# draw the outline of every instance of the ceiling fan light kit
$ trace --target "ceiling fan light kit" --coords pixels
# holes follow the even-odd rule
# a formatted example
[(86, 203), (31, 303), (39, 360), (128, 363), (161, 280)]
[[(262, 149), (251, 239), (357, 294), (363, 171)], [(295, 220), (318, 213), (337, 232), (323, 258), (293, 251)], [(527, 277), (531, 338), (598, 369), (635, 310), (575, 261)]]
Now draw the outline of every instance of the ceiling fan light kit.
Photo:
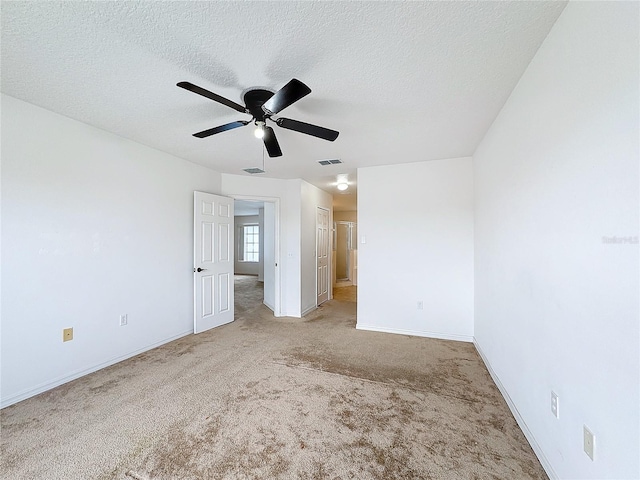
[(258, 121), (254, 124), (256, 124), (256, 128), (254, 132), (255, 137), (259, 139), (265, 138), (264, 137), (264, 129), (265, 125), (264, 122), (258, 122)]
[(204, 138), (219, 133), (244, 126), (252, 122), (256, 125), (255, 136), (262, 139), (270, 157), (280, 157), (282, 153), (273, 129), (265, 124), (267, 119), (282, 128), (299, 132), (329, 141), (333, 141), (338, 137), (339, 132), (303, 122), (286, 118), (273, 118), (271, 117), (311, 93), (311, 89), (299, 80), (293, 79), (276, 92), (260, 88), (246, 90), (243, 96), (245, 107), (230, 100), (189, 82), (178, 82), (178, 86), (222, 104), (239, 112), (252, 115), (252, 119), (233, 122), (192, 134), (198, 138)]

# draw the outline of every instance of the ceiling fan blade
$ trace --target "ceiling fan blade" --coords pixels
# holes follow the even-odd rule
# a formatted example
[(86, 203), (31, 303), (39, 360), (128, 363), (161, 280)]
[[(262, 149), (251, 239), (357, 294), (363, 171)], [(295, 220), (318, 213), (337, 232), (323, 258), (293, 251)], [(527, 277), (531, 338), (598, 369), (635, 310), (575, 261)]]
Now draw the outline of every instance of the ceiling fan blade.
[(330, 141), (334, 141), (338, 136), (339, 132), (322, 127), (286, 118), (279, 118), (275, 121), (277, 125), (283, 128), (292, 130), (310, 135)]
[(222, 132), (244, 126), (251, 122), (247, 121), (237, 121), (223, 125), (203, 131), (193, 134), (193, 136), (200, 138), (204, 138)]
[(247, 109), (243, 106), (228, 99), (207, 90), (201, 87), (195, 85), (189, 82), (178, 82), (177, 86), (193, 92), (227, 106), (233, 109), (242, 113), (248, 113)]
[(311, 89), (303, 83), (297, 79), (293, 79), (278, 91), (268, 100), (262, 105), (262, 108), (267, 114), (272, 115), (277, 113), (299, 100), (310, 93), (311, 93)]
[(270, 157), (277, 157), (282, 156), (282, 152), (276, 138), (274, 130), (270, 127), (266, 126), (264, 128), (264, 136), (263, 138), (264, 144)]

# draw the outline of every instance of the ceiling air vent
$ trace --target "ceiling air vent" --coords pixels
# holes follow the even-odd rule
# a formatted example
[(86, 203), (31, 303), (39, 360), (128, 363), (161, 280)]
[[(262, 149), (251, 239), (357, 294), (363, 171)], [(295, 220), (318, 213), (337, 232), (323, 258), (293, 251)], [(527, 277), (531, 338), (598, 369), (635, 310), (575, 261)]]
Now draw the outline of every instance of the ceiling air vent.
[(335, 164), (339, 164), (344, 163), (339, 159), (332, 159), (330, 160), (322, 160), (318, 162), (321, 165), (325, 166)]
[(259, 168), (248, 168), (244, 169), (244, 171), (250, 174), (254, 174), (265, 173), (265, 171)]

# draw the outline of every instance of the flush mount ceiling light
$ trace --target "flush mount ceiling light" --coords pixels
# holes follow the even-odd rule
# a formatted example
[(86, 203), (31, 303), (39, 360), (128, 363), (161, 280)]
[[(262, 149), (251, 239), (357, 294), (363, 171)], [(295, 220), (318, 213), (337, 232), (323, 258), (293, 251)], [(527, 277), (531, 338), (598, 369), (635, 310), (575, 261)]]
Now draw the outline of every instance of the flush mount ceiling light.
[(346, 174), (339, 174), (341, 175), (337, 175), (337, 189), (341, 191), (343, 191), (347, 190), (349, 186), (348, 181), (348, 175)]

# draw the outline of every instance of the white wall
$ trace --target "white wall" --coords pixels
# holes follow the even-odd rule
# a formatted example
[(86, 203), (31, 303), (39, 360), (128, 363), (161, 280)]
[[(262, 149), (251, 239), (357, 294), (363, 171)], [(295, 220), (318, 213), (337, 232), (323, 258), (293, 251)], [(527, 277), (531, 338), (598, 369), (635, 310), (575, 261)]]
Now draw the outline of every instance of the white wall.
[[(470, 341), (473, 337), (473, 189), (471, 157), (455, 159), (421, 162), (391, 166), (363, 168), (358, 169), (358, 285), (357, 328), (397, 333)], [(419, 301), (423, 302), (423, 310), (416, 308)]]
[(234, 268), (234, 273), (237, 274), (254, 275), (259, 276), (260, 264), (263, 264), (264, 250), (263, 240), (264, 232), (264, 224), (260, 229), (260, 244), (262, 247), (259, 252), (259, 262), (246, 262), (238, 260), (240, 257), (239, 252), (241, 251), (243, 243), (242, 231), (242, 227), (247, 224), (260, 226), (261, 220), (259, 215), (247, 215), (243, 216), (234, 216), (235, 234), (235, 245)]
[[(603, 2), (568, 4), (474, 156), (476, 219), (475, 264), (475, 328), (477, 345), (552, 479), (640, 479), (639, 257), (637, 240), (639, 227), (638, 64), (639, 3)], [(592, 462), (583, 451), (583, 424), (596, 434), (596, 459)], [(556, 419), (550, 412), (551, 389), (560, 396), (560, 419)], [(604, 237), (632, 238), (636, 243), (604, 243)]]
[[(1, 314), (2, 342), (2, 406), (7, 405), (134, 354), (191, 332), (193, 328), (193, 190), (217, 193), (220, 189), (220, 174), (10, 97), (2, 95), (2, 297)], [(74, 341), (62, 343), (62, 329), (74, 327)], [(128, 326), (119, 326), (119, 314), (128, 314)]]
[(331, 215), (332, 211), (332, 195), (304, 181), (301, 181), (301, 284), (301, 310), (304, 314), (314, 309), (317, 305), (317, 256), (316, 252), (317, 232), (317, 208), (321, 207), (329, 210), (329, 224), (332, 225)]

